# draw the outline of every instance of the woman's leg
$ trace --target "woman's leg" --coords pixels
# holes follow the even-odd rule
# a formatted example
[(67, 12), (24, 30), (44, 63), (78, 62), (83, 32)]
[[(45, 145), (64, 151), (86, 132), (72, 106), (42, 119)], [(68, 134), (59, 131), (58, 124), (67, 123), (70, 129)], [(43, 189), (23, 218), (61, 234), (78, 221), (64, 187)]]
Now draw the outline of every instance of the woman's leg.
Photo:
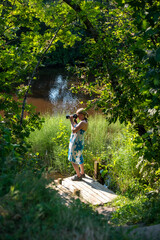
[(80, 163), (81, 174), (84, 174), (84, 163), (82, 163), (81, 165)]
[(79, 169), (79, 165), (72, 162), (72, 164), (74, 168), (74, 170), (75, 170), (78, 177), (82, 176), (81, 175)]

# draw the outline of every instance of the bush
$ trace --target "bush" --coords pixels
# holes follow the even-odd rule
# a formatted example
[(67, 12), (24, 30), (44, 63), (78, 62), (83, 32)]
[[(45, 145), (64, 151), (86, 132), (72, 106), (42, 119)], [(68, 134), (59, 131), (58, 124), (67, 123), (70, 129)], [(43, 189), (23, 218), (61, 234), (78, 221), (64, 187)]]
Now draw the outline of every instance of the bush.
[(103, 217), (94, 212), (90, 206), (82, 203), (78, 200), (73, 201), (68, 207), (64, 205), (56, 191), (47, 187), (49, 183), (46, 179), (42, 178), (40, 173), (34, 173), (30, 171), (25, 171), (15, 177), (9, 193), (0, 198), (1, 203), (0, 210), (0, 229), (1, 239), (10, 239), (14, 240), (21, 239), (30, 239), (37, 240), (46, 239), (48, 240), (53, 239), (57, 240), (62, 239), (62, 240), (75, 239), (90, 239), (101, 240), (105, 239), (120, 240), (129, 239), (119, 232), (117, 231), (112, 231)]
[(130, 199), (123, 196), (118, 196), (120, 197), (116, 198), (112, 204), (112, 206), (116, 207), (116, 210), (112, 215), (111, 223), (118, 225), (133, 224), (142, 223), (147, 225), (152, 224), (158, 224), (160, 223), (159, 218), (160, 220), (160, 195), (158, 194), (152, 193), (150, 197), (149, 197), (148, 193), (147, 195), (137, 195), (134, 199)]
[[(109, 125), (103, 115), (99, 114), (95, 114), (94, 116), (90, 116), (89, 121), (89, 127), (85, 136), (85, 146), (83, 154), (84, 158), (84, 164), (86, 173), (93, 177), (94, 167), (94, 161), (100, 161), (101, 173), (104, 182), (111, 188), (122, 193), (128, 192), (131, 195), (142, 189), (140, 188), (138, 171), (136, 167), (137, 163), (133, 142), (136, 135), (134, 132), (130, 132), (128, 128), (125, 127), (118, 122), (114, 124)], [(68, 173), (70, 174), (74, 172), (72, 167), (68, 160), (68, 152), (69, 140), (71, 131), (70, 126), (70, 121), (66, 120), (64, 114), (45, 117), (45, 122), (41, 130), (37, 130), (31, 134), (28, 140), (32, 146), (32, 152), (38, 152), (43, 160), (44, 158), (44, 164), (63, 174)]]

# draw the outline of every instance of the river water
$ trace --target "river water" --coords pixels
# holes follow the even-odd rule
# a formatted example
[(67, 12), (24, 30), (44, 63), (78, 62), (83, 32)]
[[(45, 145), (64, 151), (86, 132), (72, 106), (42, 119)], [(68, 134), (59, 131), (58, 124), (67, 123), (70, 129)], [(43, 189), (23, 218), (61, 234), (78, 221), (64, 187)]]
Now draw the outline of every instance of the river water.
[[(76, 83), (76, 79), (73, 80), (73, 76), (72, 76), (63, 68), (44, 68), (39, 71), (37, 79), (33, 84), (32, 88), (31, 89), (32, 93), (33, 94), (28, 97), (27, 102), (32, 104), (36, 107), (36, 111), (41, 113), (42, 115), (48, 113), (52, 115), (52, 114), (57, 113), (64, 113), (66, 114), (75, 112), (77, 108), (81, 107), (85, 107), (87, 105), (85, 104), (86, 100), (85, 97), (81, 94), (76, 95), (71, 92), (70, 87), (72, 82), (75, 81)], [(80, 101), (84, 101), (84, 105), (80, 105)]]

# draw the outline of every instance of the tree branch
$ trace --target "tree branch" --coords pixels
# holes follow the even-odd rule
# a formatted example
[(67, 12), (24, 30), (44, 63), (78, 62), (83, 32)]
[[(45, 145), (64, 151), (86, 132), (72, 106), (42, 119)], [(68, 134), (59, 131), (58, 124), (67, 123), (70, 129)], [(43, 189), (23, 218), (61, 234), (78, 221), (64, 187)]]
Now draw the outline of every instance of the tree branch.
[(38, 68), (46, 53), (51, 46), (58, 33), (62, 26), (62, 24), (57, 30), (55, 34), (48, 45), (45, 49), (36, 65), (31, 76), (28, 84), (28, 88), (25, 94), (23, 101), (22, 110), (21, 114), (20, 125), (22, 125), (24, 113), (26, 100), (28, 95), (29, 90), (32, 84), (32, 82)]
[(98, 34), (99, 35), (97, 31), (93, 26), (92, 24), (87, 17), (88, 16), (83, 14), (81, 15), (79, 14), (84, 12), (83, 11), (78, 4), (73, 3), (73, 1), (71, 0), (62, 0), (66, 3), (73, 9), (74, 9), (77, 14), (78, 14), (80, 19), (82, 20), (86, 27), (88, 32), (92, 35), (95, 41), (97, 42), (98, 38)]

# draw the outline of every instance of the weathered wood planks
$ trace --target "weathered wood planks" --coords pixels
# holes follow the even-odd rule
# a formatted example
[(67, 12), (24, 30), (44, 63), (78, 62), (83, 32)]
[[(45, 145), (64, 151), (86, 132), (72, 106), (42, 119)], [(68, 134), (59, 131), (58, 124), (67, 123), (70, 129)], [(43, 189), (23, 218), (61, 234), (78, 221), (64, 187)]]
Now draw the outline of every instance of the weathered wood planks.
[(62, 180), (62, 186), (63, 186), (73, 193), (75, 191), (80, 190), (80, 197), (84, 199), (87, 202), (92, 204), (93, 205), (102, 205), (113, 200), (117, 195), (113, 192), (107, 188), (102, 185), (98, 182), (87, 175), (86, 176), (82, 181), (73, 181), (72, 182), (71, 177), (66, 178)]

